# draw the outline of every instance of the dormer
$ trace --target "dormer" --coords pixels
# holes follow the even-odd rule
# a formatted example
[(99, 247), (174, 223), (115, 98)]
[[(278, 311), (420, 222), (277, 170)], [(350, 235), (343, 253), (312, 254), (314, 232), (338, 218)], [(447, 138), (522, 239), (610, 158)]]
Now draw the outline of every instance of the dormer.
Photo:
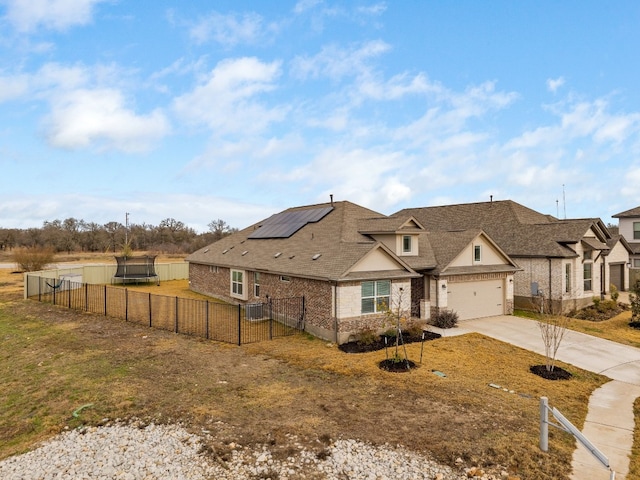
[(359, 232), (369, 236), (385, 245), (399, 257), (414, 256), (419, 256), (419, 242), (420, 234), (425, 232), (424, 227), (413, 217), (406, 218), (392, 217), (380, 217), (382, 218), (367, 219), (362, 221), (360, 225)]

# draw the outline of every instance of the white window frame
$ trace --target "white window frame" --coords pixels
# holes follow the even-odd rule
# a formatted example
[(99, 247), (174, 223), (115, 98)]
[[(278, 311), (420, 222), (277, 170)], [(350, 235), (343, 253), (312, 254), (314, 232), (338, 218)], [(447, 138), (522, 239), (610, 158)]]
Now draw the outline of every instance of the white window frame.
[(633, 222), (632, 228), (633, 230), (633, 239), (635, 240), (640, 239), (640, 222)]
[(412, 253), (413, 249), (412, 250), (413, 244), (413, 240), (411, 235), (403, 235), (402, 238), (402, 253)]
[(474, 245), (473, 254), (473, 259), (474, 263), (478, 263), (482, 261), (482, 250), (481, 245)]
[[(589, 262), (585, 262), (583, 265), (583, 290), (586, 292), (593, 291), (593, 263)], [(587, 278), (587, 265), (589, 271), (589, 275)]]
[(361, 284), (361, 314), (373, 314), (386, 312), (390, 307), (391, 290), (392, 285), (390, 280), (375, 280), (371, 281), (363, 281)]
[(246, 299), (246, 273), (244, 270), (240, 270), (230, 269), (230, 295), (235, 298)]

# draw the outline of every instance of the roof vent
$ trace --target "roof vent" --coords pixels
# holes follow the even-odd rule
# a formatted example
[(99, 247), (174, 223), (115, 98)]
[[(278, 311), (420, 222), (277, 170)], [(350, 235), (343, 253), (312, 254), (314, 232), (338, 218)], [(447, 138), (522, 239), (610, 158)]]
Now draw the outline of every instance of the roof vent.
[(248, 250), (244, 250), (246, 251), (243, 251), (241, 255), (243, 256), (247, 254), (248, 252)]
[(282, 254), (282, 252), (277, 252), (274, 256), (274, 258), (277, 258), (281, 256)]
[(317, 254), (313, 255), (312, 260), (316, 260), (323, 254), (319, 253), (315, 253)]
[(289, 256), (289, 259), (293, 259), (295, 256), (296, 255), (293, 255)]
[(209, 252), (209, 248), (207, 248), (202, 252), (205, 253)]
[(227, 249), (223, 250), (222, 254), (226, 254), (229, 250), (230, 249)]

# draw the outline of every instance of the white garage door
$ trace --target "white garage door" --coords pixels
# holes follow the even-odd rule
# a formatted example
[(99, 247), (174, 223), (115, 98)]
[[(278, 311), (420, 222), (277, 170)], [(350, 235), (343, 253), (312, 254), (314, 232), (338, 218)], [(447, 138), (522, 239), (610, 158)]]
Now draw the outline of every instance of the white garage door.
[(504, 313), (504, 303), (503, 280), (478, 281), (462, 283), (448, 283), (448, 308), (458, 313), (459, 320), (499, 315)]

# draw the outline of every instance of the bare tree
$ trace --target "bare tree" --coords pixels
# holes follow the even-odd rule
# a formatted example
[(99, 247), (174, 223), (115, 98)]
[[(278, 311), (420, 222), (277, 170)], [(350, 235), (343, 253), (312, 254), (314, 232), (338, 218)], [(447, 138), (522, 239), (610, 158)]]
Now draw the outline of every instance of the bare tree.
[[(569, 319), (562, 314), (561, 307), (556, 305), (561, 305), (561, 301), (555, 304), (551, 299), (547, 302), (542, 294), (540, 297), (540, 315), (537, 321), (541, 334), (545, 349), (546, 364), (545, 364), (547, 371), (552, 372), (555, 366), (557, 353), (568, 327)], [(547, 305), (547, 313), (544, 312), (544, 305)]]

